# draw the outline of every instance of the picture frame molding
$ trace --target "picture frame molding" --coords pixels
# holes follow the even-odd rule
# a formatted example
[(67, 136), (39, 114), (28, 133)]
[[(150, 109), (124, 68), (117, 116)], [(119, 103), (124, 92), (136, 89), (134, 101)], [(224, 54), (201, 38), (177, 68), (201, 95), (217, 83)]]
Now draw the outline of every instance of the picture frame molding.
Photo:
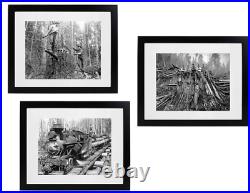
[[(118, 93), (118, 15), (117, 11), (118, 11), (117, 5), (58, 5), (54, 4), (50, 5), (30, 5), (8, 5), (8, 67), (8, 93), (63, 93)], [(36, 11), (53, 12), (111, 12), (111, 48), (110, 50), (111, 54), (111, 58), (110, 87), (16, 87), (15, 84), (15, 30), (15, 12), (38, 12)]]
[(123, 180), (123, 184), (27, 184), (27, 109), (30, 108), (105, 108), (123, 108), (123, 167), (127, 170), (130, 165), (130, 102), (126, 101), (100, 101), (96, 102), (92, 101), (86, 101), (82, 102), (78, 101), (42, 101), (21, 101), (20, 104), (20, 189), (23, 190), (130, 190), (130, 178), (126, 175), (124, 175)]
[[(247, 126), (248, 124), (248, 36), (138, 36), (138, 56), (137, 61), (138, 81), (138, 88), (137, 92), (138, 96), (137, 100), (138, 104), (137, 105), (138, 109), (137, 116), (138, 117), (137, 124), (139, 126)], [(148, 120), (150, 119), (145, 120), (145, 87), (144, 80), (145, 76), (144, 74), (145, 70), (144, 66), (145, 62), (145, 43), (241, 43), (242, 45), (242, 120)]]

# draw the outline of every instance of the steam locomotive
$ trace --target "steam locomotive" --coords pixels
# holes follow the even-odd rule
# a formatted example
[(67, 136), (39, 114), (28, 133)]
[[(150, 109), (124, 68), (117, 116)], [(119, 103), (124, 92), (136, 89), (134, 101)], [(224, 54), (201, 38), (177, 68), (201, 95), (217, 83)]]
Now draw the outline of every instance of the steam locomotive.
[(77, 130), (70, 130), (72, 131), (65, 130), (61, 124), (54, 124), (50, 130), (47, 136), (48, 139), (46, 143), (44, 148), (46, 153), (40, 156), (39, 159), (40, 170), (40, 174), (47, 175), (52, 173), (56, 171), (62, 172), (62, 174), (66, 174), (73, 168), (75, 164), (77, 164), (76, 160), (83, 160), (87, 158), (91, 155), (96, 151), (111, 142), (109, 137), (105, 135), (97, 137), (95, 135), (91, 130), (87, 134)]

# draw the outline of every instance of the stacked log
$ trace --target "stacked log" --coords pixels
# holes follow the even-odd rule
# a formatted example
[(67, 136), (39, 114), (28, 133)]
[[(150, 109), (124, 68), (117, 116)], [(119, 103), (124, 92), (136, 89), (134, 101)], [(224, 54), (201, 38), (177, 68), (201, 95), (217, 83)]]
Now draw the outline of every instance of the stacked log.
[[(194, 105), (194, 88), (195, 84), (191, 80), (188, 85), (188, 83), (183, 82), (179, 85), (170, 83), (168, 84), (160, 85), (160, 90), (164, 88), (165, 91), (166, 92), (159, 96), (160, 92), (159, 94), (157, 90), (157, 95), (156, 102), (157, 100), (156, 109), (159, 110), (169, 111), (190, 110), (229, 110), (230, 106), (230, 80), (219, 80), (207, 74), (202, 71), (196, 71), (196, 78), (200, 77), (194, 82), (199, 84), (198, 99), (198, 104)], [(188, 92), (189, 87), (192, 88), (192, 91)], [(165, 89), (171, 87), (174, 89)]]

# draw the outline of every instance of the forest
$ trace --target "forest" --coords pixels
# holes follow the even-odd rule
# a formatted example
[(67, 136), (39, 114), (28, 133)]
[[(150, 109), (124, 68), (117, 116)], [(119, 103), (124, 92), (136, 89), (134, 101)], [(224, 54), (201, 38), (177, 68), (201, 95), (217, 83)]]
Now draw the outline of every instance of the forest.
[(163, 69), (168, 70), (171, 66), (173, 64), (177, 67), (184, 70), (191, 70), (193, 63), (196, 68), (201, 68), (206, 71), (210, 71), (215, 77), (229, 79), (230, 77), (230, 55), (226, 53), (213, 53), (209, 54), (197, 53), (194, 54), (190, 53), (166, 54), (159, 54), (161, 53), (157, 54), (157, 59), (156, 63), (157, 65), (157, 69)]
[(157, 101), (156, 109), (159, 111), (230, 111), (230, 55), (225, 53), (198, 54), (180, 53), (172, 53), (170, 54), (157, 54), (156, 61), (157, 73), (156, 83), (157, 93), (156, 103)]
[(25, 75), (26, 79), (101, 79), (101, 22), (97, 21), (84, 22), (80, 21), (25, 21)]

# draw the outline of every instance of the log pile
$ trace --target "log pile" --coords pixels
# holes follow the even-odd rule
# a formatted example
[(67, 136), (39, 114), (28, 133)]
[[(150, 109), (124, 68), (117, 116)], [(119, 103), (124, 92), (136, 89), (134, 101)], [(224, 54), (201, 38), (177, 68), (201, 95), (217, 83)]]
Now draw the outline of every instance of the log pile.
[[(226, 111), (230, 110), (230, 80), (220, 80), (212, 76), (208, 73), (204, 71), (197, 71), (188, 78), (183, 78), (182, 76), (182, 81), (175, 83), (177, 84), (172, 83), (166, 84), (167, 83), (157, 85), (157, 98), (156, 109), (159, 111)], [(172, 78), (178, 74), (171, 74)], [(163, 78), (165, 79), (169, 79), (169, 76)]]

